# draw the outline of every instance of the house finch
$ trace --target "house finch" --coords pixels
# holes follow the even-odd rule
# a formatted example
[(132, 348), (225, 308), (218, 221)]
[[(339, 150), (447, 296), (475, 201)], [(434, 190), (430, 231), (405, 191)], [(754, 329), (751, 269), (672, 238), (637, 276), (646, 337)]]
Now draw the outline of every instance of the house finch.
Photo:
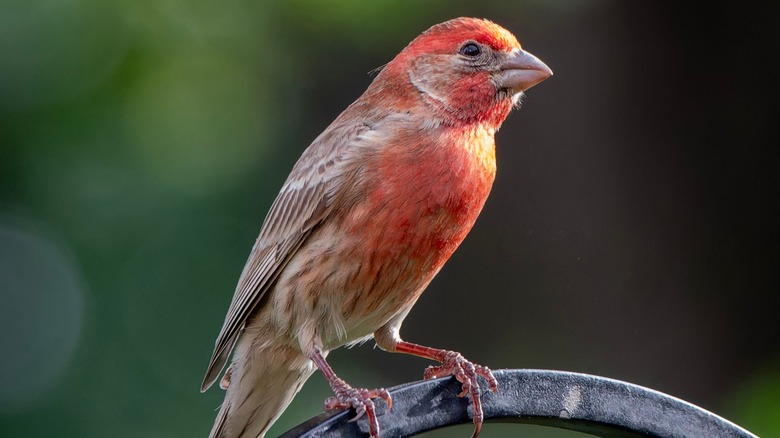
[(473, 403), (476, 436), (483, 420), (477, 376), (484, 377), (493, 391), (497, 383), (488, 368), (471, 363), (458, 353), (405, 342), (399, 336), (400, 326), (419, 296), (471, 229), (487, 198), (495, 176), (494, 135), (524, 91), (553, 74), (549, 67), (524, 50), (511, 33), (490, 21), (462, 17), (433, 26), (415, 39), (381, 70), (364, 94), (352, 104), (309, 146), (293, 168), (269, 212), (242, 273), (202, 385), (203, 392), (213, 384), (234, 349), (233, 359), (220, 384), (227, 392), (210, 437), (262, 437), (317, 367), (336, 394), (326, 401), (326, 409), (355, 407), (358, 417), (366, 415), (372, 437), (380, 436), (373, 399), (379, 397), (392, 404), (388, 391), (353, 388), (337, 376), (325, 360), (329, 351), (345, 345), (362, 342), (372, 337), (383, 350), (421, 356), (441, 363), (425, 370), (426, 379), (454, 374)]

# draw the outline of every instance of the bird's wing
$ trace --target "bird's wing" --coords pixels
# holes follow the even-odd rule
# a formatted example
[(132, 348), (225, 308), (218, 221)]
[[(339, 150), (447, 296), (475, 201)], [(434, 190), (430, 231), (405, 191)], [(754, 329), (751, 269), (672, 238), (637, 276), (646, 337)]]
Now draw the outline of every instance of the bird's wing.
[(278, 275), (317, 225), (329, 215), (333, 204), (343, 187), (350, 187), (357, 167), (346, 158), (350, 149), (361, 146), (363, 135), (372, 129), (366, 124), (343, 125), (335, 124), (322, 133), (303, 154), (294, 167), (273, 204), (265, 220), (260, 233), (241, 275), (222, 328), (217, 338), (214, 351), (201, 387), (202, 392), (212, 385), (222, 370), (248, 318), (256, 309), (263, 296), (273, 285)]

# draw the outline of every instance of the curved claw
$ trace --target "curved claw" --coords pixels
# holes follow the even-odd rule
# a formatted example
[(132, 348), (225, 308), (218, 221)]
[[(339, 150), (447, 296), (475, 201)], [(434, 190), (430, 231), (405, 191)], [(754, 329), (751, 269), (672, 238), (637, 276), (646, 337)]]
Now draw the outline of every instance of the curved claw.
[(324, 410), (343, 409), (355, 408), (356, 414), (349, 422), (354, 422), (367, 415), (370, 435), (374, 438), (379, 438), (379, 425), (376, 413), (376, 408), (373, 399), (380, 398), (386, 401), (388, 405), (388, 409), (392, 408), (392, 399), (388, 391), (383, 388), (375, 389), (353, 388), (344, 381), (339, 379), (334, 388), (335, 395), (326, 399), (324, 406)]
[(479, 435), (481, 431), (482, 424), (481, 422), (479, 423), (475, 423), (475, 429), (473, 433), (471, 438), (477, 438)]
[(424, 379), (430, 379), (452, 375), (462, 384), (462, 390), (457, 397), (463, 397), (469, 394), (472, 401), (474, 411), (473, 422), (475, 425), (475, 431), (471, 438), (475, 438), (479, 435), (484, 417), (481, 400), (481, 391), (477, 376), (481, 376), (487, 380), (490, 390), (494, 392), (498, 391), (498, 384), (496, 379), (489, 368), (481, 365), (477, 365), (465, 359), (461, 354), (451, 351), (447, 351), (444, 355), (441, 361), (441, 365), (435, 366), (430, 366), (424, 371)]

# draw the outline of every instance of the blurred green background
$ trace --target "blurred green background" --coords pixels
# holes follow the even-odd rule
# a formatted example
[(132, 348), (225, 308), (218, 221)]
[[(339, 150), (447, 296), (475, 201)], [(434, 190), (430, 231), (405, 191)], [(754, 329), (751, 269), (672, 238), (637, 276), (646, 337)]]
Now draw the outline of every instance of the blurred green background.
[[(770, 3), (741, 4), (591, 0), (465, 1), (366, 1), (0, 0), (0, 437), (206, 437), (223, 394), (217, 388), (200, 395), (199, 385), (236, 281), (266, 212), (294, 161), (313, 138), (372, 81), (367, 72), (384, 63), (429, 25), (461, 15), (491, 18), (514, 32), (526, 48), (552, 66), (555, 76), (529, 92), (522, 110), (511, 115), (498, 136), (499, 173), (491, 198), (473, 232), (409, 315), (402, 334), (410, 341), (455, 349), (492, 368), (547, 368), (592, 373), (652, 387), (710, 409), (765, 437), (780, 436), (780, 350), (775, 299), (778, 292), (778, 169), (772, 153), (777, 147), (777, 72), (770, 67), (777, 50), (777, 7)], [(368, 345), (331, 354), (333, 367), (356, 386), (389, 386), (420, 378), (427, 361), (384, 353)], [(273, 436), (319, 412), (329, 388), (316, 373), (269, 435)], [(483, 436), (583, 436), (539, 427), (486, 425)], [(429, 435), (468, 436), (471, 427)]]

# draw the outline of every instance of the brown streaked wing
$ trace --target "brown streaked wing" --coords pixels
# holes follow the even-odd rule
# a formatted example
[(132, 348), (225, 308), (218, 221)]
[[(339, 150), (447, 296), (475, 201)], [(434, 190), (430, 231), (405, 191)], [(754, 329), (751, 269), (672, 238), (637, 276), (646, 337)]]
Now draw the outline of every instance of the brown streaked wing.
[(216, 340), (214, 350), (200, 391), (208, 389), (220, 374), (248, 318), (256, 309), (266, 291), (272, 286), (280, 273), (314, 228), (330, 214), (334, 199), (338, 197), (342, 187), (351, 187), (354, 174), (351, 170), (355, 165), (344, 159), (345, 151), (361, 143), (360, 136), (370, 129), (366, 124), (333, 125), (321, 134), (303, 154), (294, 167), (267, 215), (262, 228), (241, 275), (222, 328)]

